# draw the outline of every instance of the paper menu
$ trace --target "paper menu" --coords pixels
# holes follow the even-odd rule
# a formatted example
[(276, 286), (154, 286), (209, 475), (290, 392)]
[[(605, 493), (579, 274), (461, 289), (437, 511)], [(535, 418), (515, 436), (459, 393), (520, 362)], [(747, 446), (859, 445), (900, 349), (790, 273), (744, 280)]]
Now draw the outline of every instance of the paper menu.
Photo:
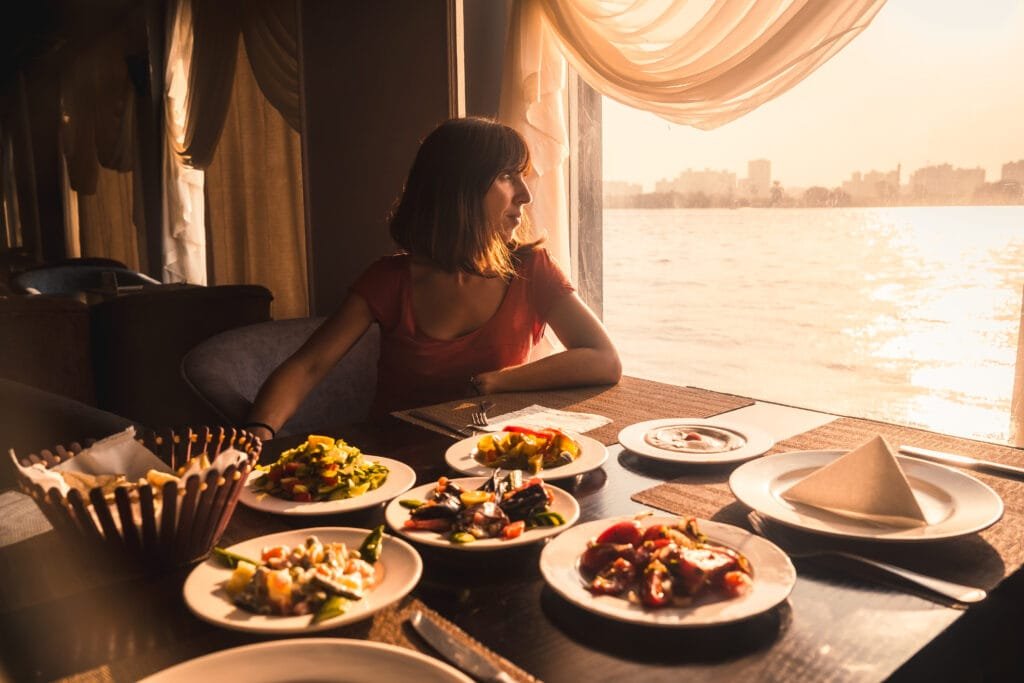
[(850, 517), (901, 527), (922, 526), (928, 524), (927, 519), (893, 451), (883, 437), (877, 436), (799, 481), (780, 495), (784, 500), (816, 507)]

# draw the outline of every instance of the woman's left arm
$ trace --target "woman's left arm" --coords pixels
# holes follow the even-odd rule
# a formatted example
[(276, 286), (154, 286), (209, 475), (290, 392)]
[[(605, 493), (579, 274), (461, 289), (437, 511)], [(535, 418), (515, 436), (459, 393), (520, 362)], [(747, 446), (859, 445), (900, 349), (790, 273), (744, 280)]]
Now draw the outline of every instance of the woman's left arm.
[(618, 354), (602, 323), (574, 291), (561, 297), (552, 305), (547, 322), (564, 346), (565, 350), (523, 365), (479, 374), (476, 378), (476, 384), (481, 393), (534, 390), (559, 387), (615, 384), (621, 379), (621, 365)]

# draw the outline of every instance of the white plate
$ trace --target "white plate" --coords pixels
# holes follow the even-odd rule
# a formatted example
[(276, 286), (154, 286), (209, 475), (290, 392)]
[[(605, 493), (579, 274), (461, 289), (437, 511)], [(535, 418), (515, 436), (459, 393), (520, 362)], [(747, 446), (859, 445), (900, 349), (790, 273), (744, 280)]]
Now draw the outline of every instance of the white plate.
[[(410, 510), (401, 506), (398, 499), (393, 500), (385, 509), (385, 518), (388, 525), (396, 532), (407, 538), (426, 545), (464, 551), (490, 551), (534, 543), (563, 532), (578, 520), (580, 512), (579, 505), (573, 496), (560, 488), (544, 483), (553, 495), (553, 501), (548, 509), (559, 513), (565, 518), (566, 524), (554, 527), (539, 527), (525, 530), (520, 536), (512, 539), (481, 539), (468, 543), (453, 543), (443, 534), (434, 531), (409, 529), (404, 527), (404, 523), (410, 518)], [(450, 479), (465, 490), (474, 490), (486, 481), (489, 477), (471, 477)], [(408, 491), (407, 497), (413, 499), (426, 500), (437, 484), (433, 482)]]
[(415, 471), (405, 463), (387, 458), (364, 456), (368, 461), (378, 463), (387, 467), (389, 471), (387, 477), (380, 487), (355, 497), (333, 501), (305, 502), (290, 501), (268, 494), (258, 493), (252, 490), (252, 482), (265, 473), (253, 471), (239, 495), (239, 502), (254, 509), (277, 514), (310, 516), (336, 514), (363, 509), (389, 500), (407, 491), (416, 481)]
[[(726, 419), (713, 418), (707, 419), (679, 418), (668, 418), (642, 422), (625, 427), (619, 434), (618, 441), (627, 450), (640, 456), (657, 460), (675, 463), (700, 464), (723, 464), (741, 462), (761, 455), (774, 446), (775, 440), (763, 430)], [(695, 451), (691, 452), (681, 452), (659, 447), (648, 442), (645, 437), (652, 430), (669, 428), (678, 427), (692, 430), (711, 429), (731, 432), (745, 441), (742, 446), (728, 451), (712, 453)]]
[[(383, 569), (383, 580), (360, 600), (350, 602), (346, 613), (315, 625), (311, 624), (312, 615), (288, 616), (255, 614), (233, 605), (222, 586), (233, 571), (212, 557), (193, 569), (182, 588), (186, 604), (197, 617), (213, 624), (234, 630), (267, 634), (299, 634), (332, 629), (363, 619), (399, 600), (410, 592), (422, 575), (422, 561), (417, 552), (406, 541), (385, 534), (378, 563)], [(344, 542), (350, 547), (358, 547), (371, 530), (342, 527), (318, 527), (287, 531), (251, 539), (231, 546), (227, 550), (248, 557), (258, 559), (264, 547), (278, 545), (294, 546), (303, 542), (309, 535), (315, 535), (323, 542)]]
[[(678, 628), (693, 628), (737, 621), (765, 612), (782, 602), (789, 596), (796, 579), (796, 572), (788, 556), (770, 541), (734, 526), (698, 519), (699, 527), (712, 543), (728, 547), (746, 556), (753, 570), (752, 590), (741, 596), (685, 607), (646, 608), (621, 597), (591, 594), (578, 568), (578, 562), (589, 541), (616, 522), (634, 519), (630, 515), (585, 523), (573, 528), (552, 541), (543, 549), (540, 559), (540, 571), (551, 588), (570, 602), (586, 610), (615, 620), (659, 627)], [(644, 526), (660, 523), (677, 523), (680, 517), (652, 516), (641, 520)]]
[(210, 654), (171, 667), (144, 679), (142, 683), (191, 683), (204, 680), (244, 680), (248, 683), (276, 683), (287, 680), (300, 680), (312, 683), (343, 680), (352, 683), (381, 683), (383, 670), (394, 680), (414, 680), (418, 683), (473, 683), (471, 679), (443, 662), (409, 649), (381, 643), (350, 639), (310, 638), (279, 640), (239, 647)]
[(768, 456), (742, 465), (733, 472), (729, 481), (733, 494), (742, 502), (767, 518), (794, 527), (831, 536), (898, 542), (929, 541), (953, 538), (977, 532), (990, 526), (1000, 519), (1003, 513), (1003, 503), (998, 494), (985, 484), (962, 472), (940, 465), (911, 458), (896, 456), (929, 523), (925, 526), (908, 528), (888, 526), (848, 517), (811, 506), (792, 503), (783, 499), (780, 494), (801, 479), (847, 452), (838, 450), (788, 452)]
[[(581, 450), (580, 456), (572, 463), (552, 468), (542, 470), (533, 476), (546, 480), (551, 480), (571, 477), (594, 470), (602, 466), (608, 458), (607, 449), (602, 443), (590, 437), (570, 432), (565, 432), (580, 444)], [(447, 449), (445, 456), (446, 463), (455, 471), (472, 476), (489, 476), (495, 469), (480, 464), (473, 457), (477, 442), (484, 434), (480, 434), (458, 441)]]

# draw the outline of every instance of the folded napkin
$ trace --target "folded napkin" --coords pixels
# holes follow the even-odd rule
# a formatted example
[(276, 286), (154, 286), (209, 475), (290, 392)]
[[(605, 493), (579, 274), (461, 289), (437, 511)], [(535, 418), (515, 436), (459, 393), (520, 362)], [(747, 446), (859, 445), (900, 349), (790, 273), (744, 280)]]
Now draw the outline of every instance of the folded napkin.
[(486, 431), (498, 432), (510, 425), (520, 426), (534, 429), (553, 428), (579, 433), (584, 433), (600, 427), (610, 423), (611, 419), (597, 414), (558, 410), (534, 404), (525, 408), (490, 418), (488, 426), (477, 428)]
[[(149, 469), (170, 474), (171, 468), (136, 440), (134, 426), (125, 430), (95, 442), (91, 447), (83, 450), (77, 455), (49, 469), (40, 463), (27, 467), (20, 465), (12, 448), (10, 455), (16, 466), (30, 481), (41, 486), (45, 491), (55, 487), (65, 497), (73, 487), (68, 481), (80, 483), (80, 488), (86, 490), (94, 485), (113, 484), (144, 479)], [(95, 481), (97, 477), (118, 476), (116, 480), (105, 480)]]
[(921, 526), (929, 523), (891, 448), (882, 436), (875, 437), (799, 481), (780, 495), (783, 499), (828, 510), (848, 517), (901, 527)]

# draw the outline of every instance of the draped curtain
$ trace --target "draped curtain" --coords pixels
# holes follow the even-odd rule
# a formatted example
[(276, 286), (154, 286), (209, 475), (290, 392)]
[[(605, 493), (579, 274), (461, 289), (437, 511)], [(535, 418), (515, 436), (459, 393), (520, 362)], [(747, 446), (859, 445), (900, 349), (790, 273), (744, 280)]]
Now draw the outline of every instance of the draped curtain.
[(734, 120), (793, 87), (844, 47), (869, 24), (886, 0), (515, 0), (504, 67), (500, 119), (522, 132), (530, 145), (537, 175), (533, 182), (535, 202), (531, 210), (532, 223), (548, 232), (548, 242), (563, 265), (568, 265), (568, 221), (565, 198), (565, 165), (569, 150), (564, 108), (567, 63), (600, 93), (628, 105), (651, 112), (671, 122), (709, 130)]
[(237, 16), (239, 9), (233, 1), (179, 0), (176, 4), (168, 38), (165, 81), (165, 148), (163, 205), (164, 263), (165, 281), (207, 284), (205, 208), (203, 170), (211, 160), (222, 128), (231, 93), (238, 37)]
[(239, 44), (232, 99), (216, 154), (206, 171), (213, 279), (217, 284), (258, 283), (268, 287), (274, 293), (273, 312), (275, 319), (308, 316), (306, 256), (300, 136), (264, 96), (247, 59), (249, 40)]
[[(275, 315), (304, 315), (308, 309), (300, 140), (297, 6), (295, 0), (178, 0), (168, 46), (166, 93), (167, 151), (165, 162), (165, 270), (172, 279), (204, 284), (256, 283), (266, 285), (275, 294)], [(212, 253), (214, 261), (207, 264), (207, 253)], [(212, 251), (206, 248), (209, 235)]]
[(104, 256), (120, 260), (133, 269), (139, 269), (141, 262), (139, 236), (142, 221), (134, 196), (136, 153), (135, 93), (125, 61), (125, 47), (116, 33), (97, 44), (74, 55), (62, 71), (60, 86), (60, 142), (66, 174), (65, 203), (66, 232), (69, 256)]

